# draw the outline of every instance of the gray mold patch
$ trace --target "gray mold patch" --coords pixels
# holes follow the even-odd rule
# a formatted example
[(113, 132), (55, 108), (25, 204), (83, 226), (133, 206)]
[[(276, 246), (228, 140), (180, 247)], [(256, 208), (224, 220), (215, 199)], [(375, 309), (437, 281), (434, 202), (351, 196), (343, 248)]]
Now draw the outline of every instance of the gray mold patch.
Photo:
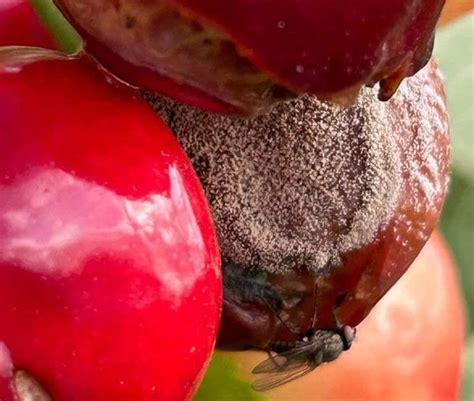
[(401, 162), (395, 136), (390, 130), (386, 106), (378, 101), (374, 90), (364, 90), (353, 107), (341, 108), (308, 96), (276, 106), (270, 114), (253, 119), (244, 120), (211, 114), (161, 98), (153, 97), (148, 99), (168, 123), (191, 158), (207, 194), (217, 228), (223, 258), (248, 267), (264, 269), (271, 272), (281, 272), (296, 268), (304, 268), (314, 271), (339, 263), (342, 254), (370, 243), (380, 228), (390, 220), (398, 203), (401, 185)]

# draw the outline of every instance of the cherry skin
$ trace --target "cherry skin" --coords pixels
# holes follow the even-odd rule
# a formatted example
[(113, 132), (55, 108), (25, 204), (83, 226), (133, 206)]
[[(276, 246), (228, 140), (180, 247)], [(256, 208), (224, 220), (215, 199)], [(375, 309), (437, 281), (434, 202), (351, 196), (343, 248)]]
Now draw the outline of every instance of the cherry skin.
[(54, 48), (54, 43), (52, 38), (39, 22), (31, 6), (24, 0), (2, 0), (0, 3), (0, 46), (5, 45), (20, 45), (39, 46), (49, 48)]
[(364, 0), (356, 3), (338, 0), (301, 0), (259, 1), (237, 0), (230, 2), (218, 0), (54, 0), (84, 37), (88, 50), (116, 74), (134, 84), (161, 92), (180, 100), (208, 109), (247, 114), (262, 114), (274, 103), (303, 92), (313, 93), (322, 99), (329, 99), (344, 103), (350, 102), (362, 86), (382, 81), (380, 97), (387, 100), (404, 77), (412, 75), (425, 65), (431, 54), (435, 26), (445, 0), (382, 0)]
[(0, 207), (0, 400), (5, 401), (24, 401), (39, 391), (38, 400), (70, 401), (143, 400), (178, 401), (191, 399), (204, 373), (216, 339), (221, 303), (220, 259), (213, 226), (204, 195), (190, 162), (166, 126), (144, 102), (105, 83), (104, 78), (86, 59), (67, 61), (45, 59), (22, 67), (13, 63), (0, 66)]

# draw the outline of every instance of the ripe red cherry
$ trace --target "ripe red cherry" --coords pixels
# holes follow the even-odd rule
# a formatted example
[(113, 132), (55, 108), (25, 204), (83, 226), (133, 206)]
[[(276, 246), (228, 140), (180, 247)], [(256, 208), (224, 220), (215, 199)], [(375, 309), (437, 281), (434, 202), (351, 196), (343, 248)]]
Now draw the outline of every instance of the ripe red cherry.
[(321, 98), (347, 102), (364, 85), (382, 81), (381, 98), (388, 98), (397, 87), (401, 79), (418, 71), (429, 59), (435, 25), (445, 0), (382, 0), (368, 0), (353, 2), (329, 0), (234, 1), (208, 0), (104, 0), (55, 0), (83, 36), (87, 44), (87, 49), (116, 74), (132, 83), (162, 92), (179, 100), (209, 109), (255, 114), (263, 113), (275, 101), (294, 96), (294, 92), (309, 92)]
[(0, 45), (9, 45), (13, 44), (18, 45), (38, 46), (52, 48), (54, 47), (53, 40), (43, 27), (40, 25), (34, 12), (30, 5), (24, 0), (2, 0), (0, 3)]
[(215, 343), (221, 304), (220, 260), (213, 227), (203, 192), (187, 157), (164, 124), (143, 101), (131, 98), (105, 83), (102, 75), (85, 60), (66, 61), (46, 60), (20, 67), (6, 66), (4, 59), (0, 68), (0, 228), (0, 400), (5, 401), (27, 401), (36, 392), (39, 401), (121, 401), (142, 400), (176, 401), (190, 400), (200, 382)]

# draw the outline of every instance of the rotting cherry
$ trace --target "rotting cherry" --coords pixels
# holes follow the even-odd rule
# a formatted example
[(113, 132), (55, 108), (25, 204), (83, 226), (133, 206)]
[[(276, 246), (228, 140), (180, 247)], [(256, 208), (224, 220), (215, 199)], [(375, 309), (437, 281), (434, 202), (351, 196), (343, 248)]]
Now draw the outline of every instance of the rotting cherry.
[(388, 99), (404, 77), (412, 75), (425, 65), (431, 55), (435, 26), (445, 0), (363, 0), (356, 3), (339, 0), (261, 0), (257, 2), (209, 0), (54, 0), (84, 38), (87, 50), (113, 72), (130, 83), (160, 92), (179, 100), (214, 111), (257, 115), (264, 113), (276, 102), (293, 97), (302, 92), (314, 93), (321, 99), (331, 99), (343, 104), (350, 103), (363, 85), (372, 85), (381, 80), (380, 98)]
[(224, 283), (224, 308), (218, 344), (221, 348), (241, 349), (250, 348), (273, 349), (277, 343), (301, 340), (315, 322), (315, 329), (331, 329), (338, 324), (356, 326), (366, 317), (372, 308), (405, 272), (424, 245), (438, 221), (448, 188), (450, 139), (448, 117), (441, 76), (436, 63), (432, 62), (415, 76), (405, 80), (395, 96), (388, 102), (379, 102), (375, 89), (365, 89), (352, 108), (343, 108), (306, 96), (294, 101), (278, 105), (267, 115), (248, 120), (240, 120), (208, 113), (152, 95), (149, 99), (177, 136), (193, 161), (208, 196), (217, 230), (223, 259)]

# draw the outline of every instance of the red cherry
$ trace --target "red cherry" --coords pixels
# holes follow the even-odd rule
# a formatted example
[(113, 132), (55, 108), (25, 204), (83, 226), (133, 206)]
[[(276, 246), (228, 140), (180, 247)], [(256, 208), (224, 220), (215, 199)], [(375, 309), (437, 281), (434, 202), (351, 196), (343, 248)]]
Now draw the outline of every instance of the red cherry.
[[(217, 103), (231, 105), (221, 110), (253, 114), (262, 113), (274, 103), (298, 92), (309, 92), (321, 98), (337, 100), (341, 103), (350, 101), (362, 86), (382, 81), (381, 98), (389, 98), (404, 77), (413, 74), (426, 64), (431, 53), (433, 34), (444, 0), (363, 0), (355, 4), (340, 0), (262, 0), (258, 1), (236, 0), (231, 2), (218, 0), (121, 0), (55, 0), (83, 36), (87, 44), (87, 49), (116, 74), (134, 84), (146, 87), (205, 108), (218, 109)], [(209, 104), (210, 98), (215, 98), (214, 104)]]
[(24, 0), (0, 0), (0, 46), (13, 44), (18, 45), (41, 46), (41, 47), (54, 48), (54, 42), (43, 26), (41, 26), (31, 6)]
[(5, 401), (26, 401), (26, 393), (44, 393), (38, 400), (73, 401), (189, 400), (198, 386), (215, 343), (221, 304), (220, 260), (213, 227), (203, 192), (187, 157), (164, 124), (142, 100), (134, 99), (105, 83), (102, 75), (85, 60), (66, 61), (46, 60), (21, 67), (6, 66), (4, 59), (0, 69), (0, 217), (0, 400)]

